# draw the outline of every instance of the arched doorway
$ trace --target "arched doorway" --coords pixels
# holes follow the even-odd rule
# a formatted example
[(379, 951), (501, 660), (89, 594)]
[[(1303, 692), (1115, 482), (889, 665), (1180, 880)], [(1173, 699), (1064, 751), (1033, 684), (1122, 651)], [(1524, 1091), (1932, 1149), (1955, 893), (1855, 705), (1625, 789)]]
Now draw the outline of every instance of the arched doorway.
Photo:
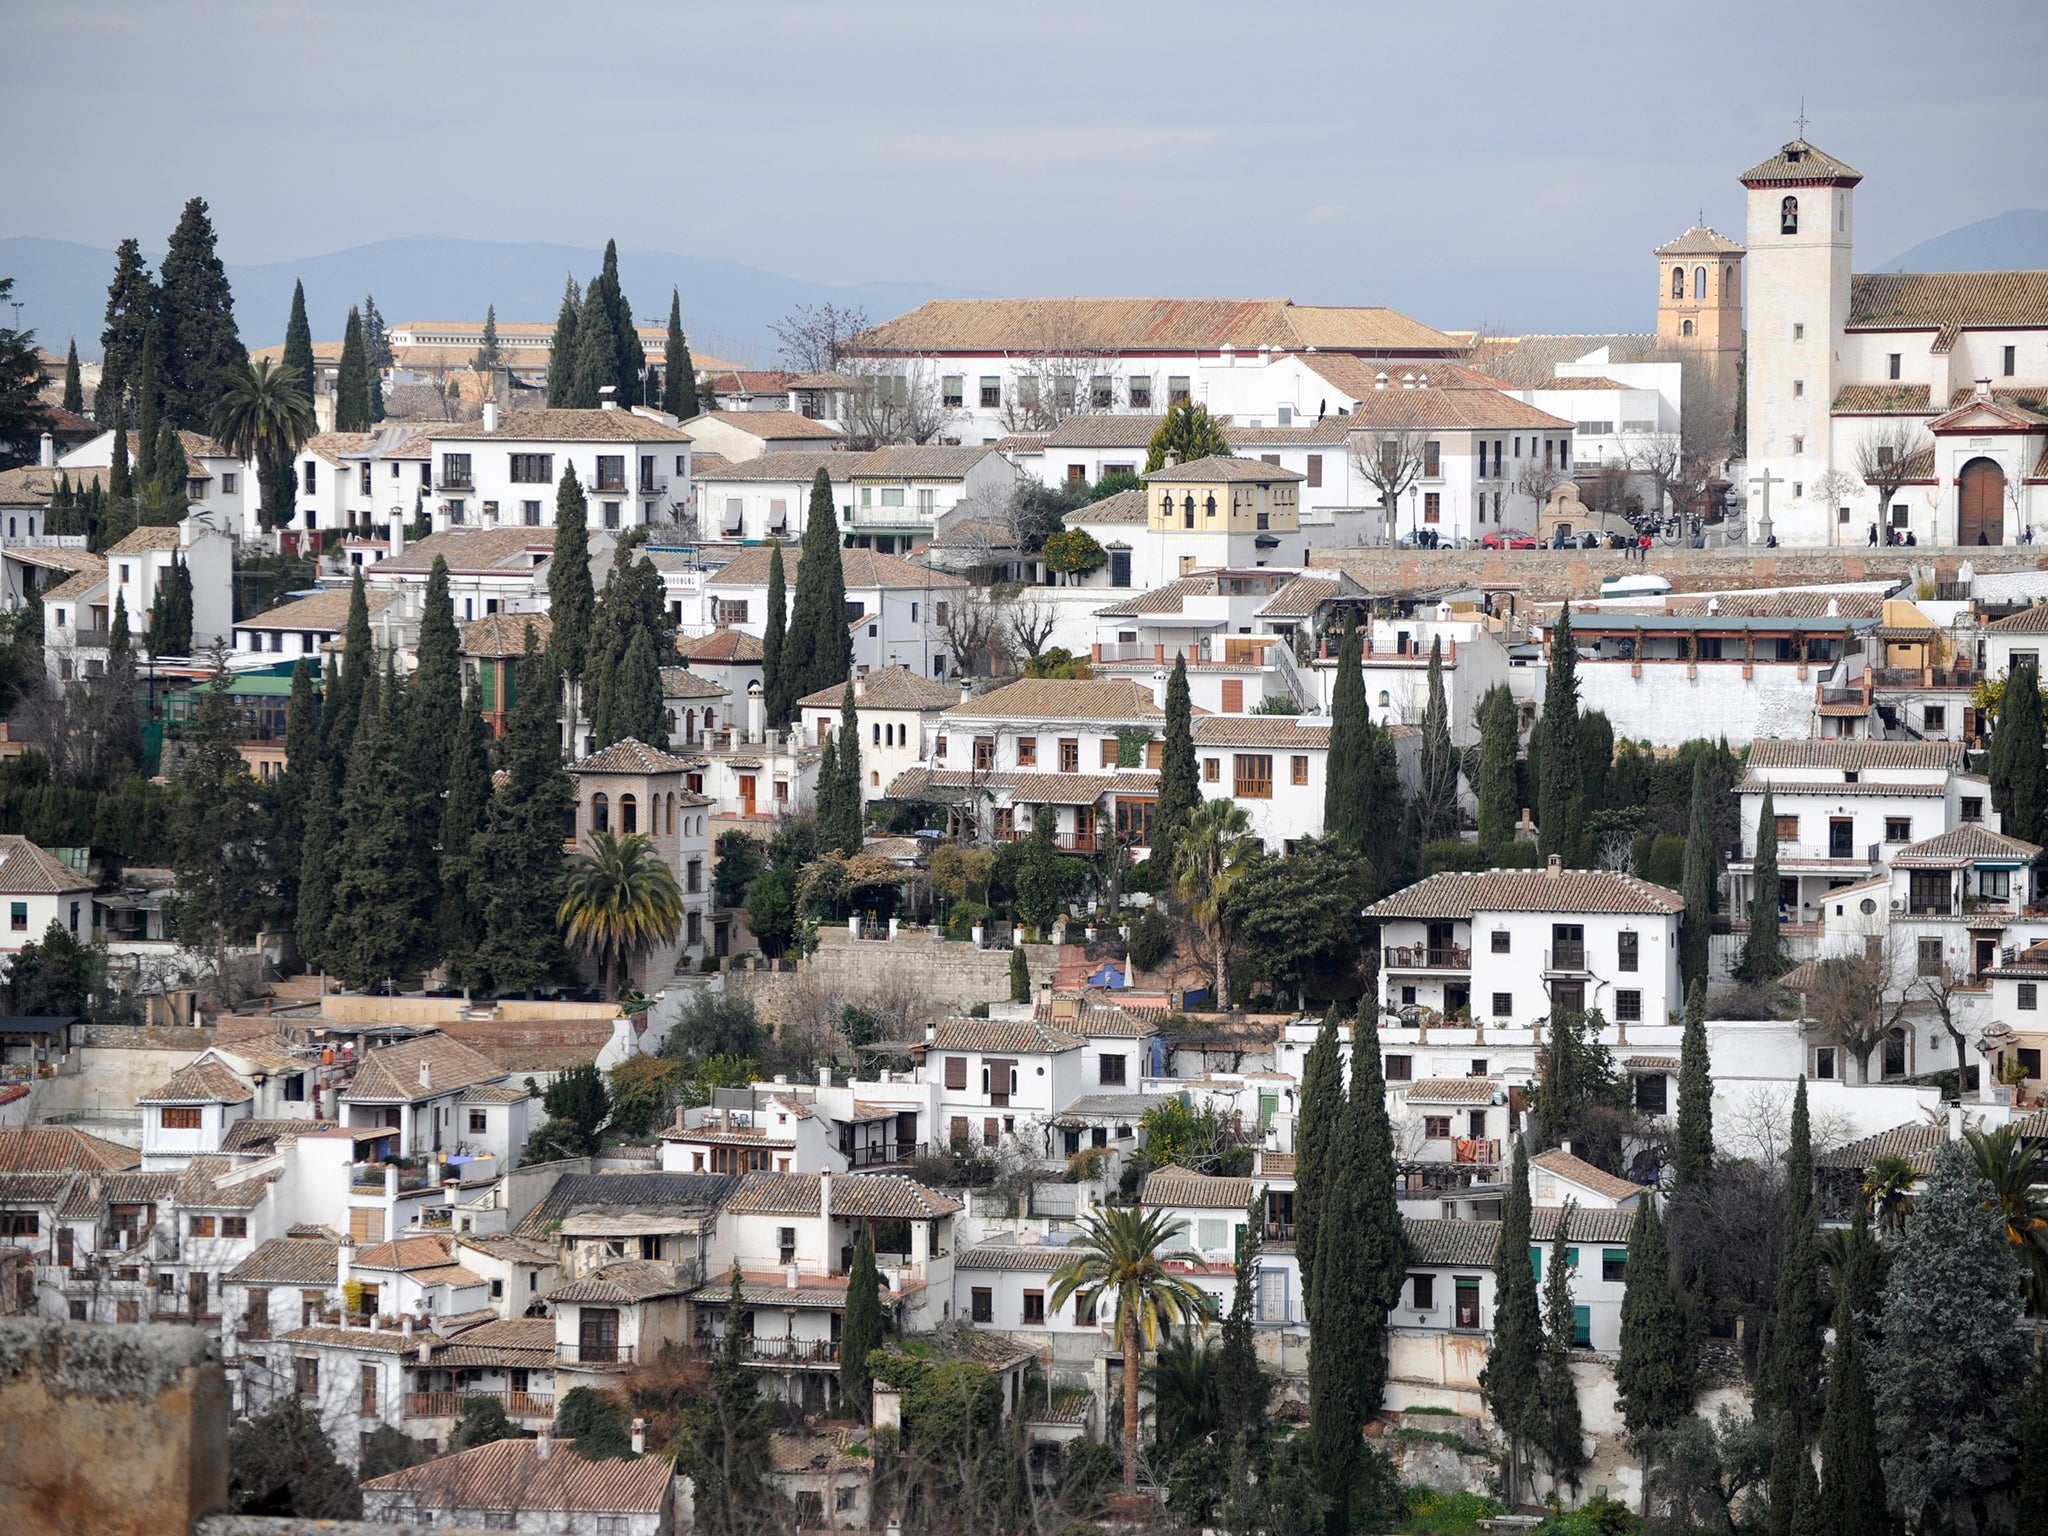
[(1997, 545), (2003, 542), (2004, 506), (2006, 480), (2002, 468), (1993, 460), (1979, 457), (1964, 465), (1959, 478), (1958, 543), (1965, 546), (1984, 544)]

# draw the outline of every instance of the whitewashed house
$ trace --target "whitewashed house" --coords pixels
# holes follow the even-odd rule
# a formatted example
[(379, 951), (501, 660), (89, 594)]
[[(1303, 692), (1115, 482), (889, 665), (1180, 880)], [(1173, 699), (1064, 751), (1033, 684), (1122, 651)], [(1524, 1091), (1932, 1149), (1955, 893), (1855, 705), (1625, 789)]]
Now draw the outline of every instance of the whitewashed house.
[[(849, 548), (842, 551), (847, 622), (854, 665), (874, 671), (901, 665), (923, 676), (944, 678), (958, 661), (945, 635), (950, 608), (969, 594), (965, 579), (871, 550)], [(771, 550), (757, 545), (741, 549), (704, 584), (714, 626), (744, 631), (757, 637), (765, 633)], [(785, 551), (785, 602), (794, 602), (797, 551)]]

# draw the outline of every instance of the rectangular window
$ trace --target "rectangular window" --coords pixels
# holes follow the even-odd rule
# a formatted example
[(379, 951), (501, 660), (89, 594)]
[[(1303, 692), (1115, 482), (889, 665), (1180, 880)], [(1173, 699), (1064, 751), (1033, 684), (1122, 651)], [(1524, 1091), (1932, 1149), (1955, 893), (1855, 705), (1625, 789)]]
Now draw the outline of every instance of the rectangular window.
[(1439, 523), (1441, 517), (1441, 492), (1425, 492), (1423, 496), (1423, 522), (1431, 524)]
[(474, 484), (472, 474), (471, 455), (462, 453), (444, 453), (442, 457), (441, 484), (443, 488), (471, 488)]
[(20, 901), (10, 902), (10, 927), (13, 932), (26, 932), (28, 928), (28, 903)]
[(484, 1134), (487, 1130), (487, 1117), (485, 1111), (478, 1109), (471, 1109), (468, 1118), (468, 1127), (471, 1134)]
[(1272, 756), (1268, 754), (1237, 754), (1234, 760), (1234, 793), (1239, 798), (1272, 798)]
[(1152, 401), (1152, 381), (1150, 376), (1133, 376), (1129, 379), (1127, 388), (1130, 406), (1135, 410), (1150, 410)]
[(1794, 398), (1803, 398), (1804, 392), (1804, 383), (1803, 379), (1795, 379), (1793, 382), (1793, 394)]
[(313, 460), (306, 460), (303, 467), (303, 488), (309, 494), (315, 492), (317, 488), (317, 462)]
[(1983, 818), (1983, 801), (1981, 797), (1963, 797), (1960, 801), (1960, 815), (1964, 822), (1981, 822)]
[(552, 454), (514, 453), (510, 457), (510, 478), (513, 483), (524, 484), (553, 484)]
[(1625, 1270), (1627, 1258), (1627, 1249), (1608, 1248), (1602, 1251), (1602, 1280), (1608, 1283), (1623, 1283), (1625, 1279)]
[(1001, 377), (982, 376), (979, 382), (979, 401), (982, 409), (999, 409), (1001, 402)]
[(594, 488), (601, 492), (621, 492), (626, 488), (625, 471), (625, 459), (623, 455), (599, 455), (596, 459), (596, 468)]
[(1451, 1118), (1447, 1115), (1424, 1116), (1425, 1139), (1436, 1140), (1451, 1140)]
[(2037, 982), (2022, 982), (2017, 984), (2017, 992), (2016, 1007), (2022, 1011), (2037, 1011)]
[[(1942, 938), (1938, 937), (1922, 937), (1917, 940), (1916, 959), (1916, 968), (1918, 976), (1937, 978), (1943, 976), (1945, 969)], [(1945, 881), (1945, 874), (1940, 877)]]
[(964, 404), (964, 376), (944, 376), (942, 380), (942, 407), (949, 409), (961, 409)]
[(1661, 1074), (1648, 1074), (1635, 1077), (1635, 1106), (1638, 1112), (1648, 1115), (1662, 1115), (1667, 1113), (1668, 1097), (1668, 1086), (1666, 1077)]
[(1412, 1057), (1405, 1054), (1390, 1054), (1385, 1057), (1383, 1062), (1385, 1079), (1390, 1082), (1412, 1080)]
[(1414, 1309), (1420, 1311), (1432, 1310), (1434, 1306), (1434, 1276), (1426, 1274), (1410, 1275), (1411, 1293), (1411, 1304)]
[(1127, 1083), (1127, 1056), (1106, 1054), (1099, 1057), (1099, 1083), (1103, 1085), (1123, 1085)]
[(1506, 1018), (1511, 1016), (1513, 1011), (1512, 994), (1504, 992), (1494, 992), (1492, 996), (1492, 1015), (1497, 1018)]
[(964, 1091), (967, 1085), (968, 1063), (965, 1057), (950, 1056), (944, 1059), (944, 1083), (947, 1091)]
[(1642, 993), (1638, 990), (1618, 990), (1615, 994), (1615, 1007), (1617, 1019), (1624, 1022), (1640, 1022), (1642, 1018)]
[(1175, 404), (1190, 397), (1190, 380), (1188, 376), (1168, 376), (1168, 405)]
[(974, 739), (973, 760), (973, 767), (980, 772), (994, 769), (995, 760), (996, 741), (993, 736), (979, 736)]
[(2016, 370), (2016, 346), (2008, 345), (2003, 348), (2002, 367), (2002, 374), (2006, 377), (2014, 377)]
[(1426, 440), (1424, 445), (1422, 474), (1424, 478), (1434, 479), (1441, 478), (1441, 442), (1434, 440)]
[(1023, 1293), (1022, 1322), (1026, 1325), (1043, 1325), (1046, 1320), (1045, 1293), (1041, 1290), (1027, 1290)]
[(1323, 484), (1323, 456), (1319, 454), (1311, 454), (1306, 456), (1306, 474), (1305, 487), (1310, 488), (1320, 488)]
[(1034, 767), (1037, 762), (1037, 738), (1028, 736), (1018, 738), (1016, 745), (1016, 760), (1019, 767)]
[[(1951, 909), (1951, 876), (1947, 870), (1924, 871), (1916, 870), (1909, 873), (1908, 911), (1917, 915), (1947, 915)], [(1940, 940), (1932, 940), (1938, 952)], [(1922, 941), (1923, 954), (1927, 941)]]
[(230, 1238), (246, 1239), (248, 1235), (248, 1218), (244, 1216), (222, 1216), (220, 1220), (220, 1236), (225, 1239)]
[(1923, 707), (1923, 729), (1929, 731), (1941, 731), (1945, 729), (1945, 706), (1929, 705)]
[(994, 835), (997, 841), (1012, 841), (1015, 836), (1015, 807), (997, 807), (994, 812)]
[(223, 472), (221, 477), (222, 485), (222, 493), (227, 496), (236, 494), (238, 486), (238, 475), (234, 472)]
[(294, 1361), (295, 1380), (297, 1393), (301, 1398), (316, 1398), (318, 1393), (318, 1357), (297, 1357)]
[(201, 1237), (211, 1238), (215, 1236), (216, 1219), (209, 1215), (191, 1215), (188, 1219), (188, 1236), (196, 1238)]
[(161, 1124), (166, 1129), (200, 1129), (202, 1112), (199, 1106), (166, 1106), (161, 1111)]
[(1617, 961), (1619, 970), (1625, 972), (1636, 972), (1639, 968), (1639, 935), (1631, 931), (1625, 931), (1618, 935), (1617, 944)]
[(993, 1321), (993, 1295), (991, 1287), (973, 1287), (970, 1294), (970, 1316), (972, 1321), (978, 1323), (988, 1323)]
[(1511, 952), (1511, 931), (1503, 929), (1496, 929), (1490, 932), (1490, 952), (1496, 954), (1506, 954)]
[(1814, 1050), (1814, 1075), (1816, 1079), (1831, 1081), (1835, 1079), (1837, 1074), (1837, 1048), (1830, 1046), (1821, 1046)]
[(1591, 1311), (1589, 1306), (1576, 1304), (1573, 1308), (1573, 1345), (1578, 1348), (1591, 1349)]
[(1296, 754), (1291, 757), (1291, 782), (1295, 785), (1307, 785), (1309, 781), (1309, 758), (1304, 754)]
[(1067, 774), (1079, 773), (1079, 741), (1075, 738), (1064, 738), (1059, 741), (1059, 772)]
[(1094, 375), (1090, 381), (1090, 397), (1092, 408), (1096, 410), (1108, 410), (1114, 405), (1114, 391), (1112, 377), (1105, 375)]
[(1888, 355), (1888, 379), (1897, 380), (1901, 379), (1902, 361), (1902, 354), (1895, 353)]

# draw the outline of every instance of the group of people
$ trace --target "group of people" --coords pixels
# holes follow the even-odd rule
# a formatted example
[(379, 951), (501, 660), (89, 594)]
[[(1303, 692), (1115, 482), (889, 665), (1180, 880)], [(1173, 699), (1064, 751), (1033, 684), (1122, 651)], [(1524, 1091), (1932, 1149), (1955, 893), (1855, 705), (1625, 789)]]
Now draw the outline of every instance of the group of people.
[[(1911, 529), (1885, 528), (1883, 543), (1887, 546), (1917, 546), (1917, 539)], [(1873, 521), (1869, 526), (1868, 543), (1872, 548), (1879, 545), (1879, 525)]]

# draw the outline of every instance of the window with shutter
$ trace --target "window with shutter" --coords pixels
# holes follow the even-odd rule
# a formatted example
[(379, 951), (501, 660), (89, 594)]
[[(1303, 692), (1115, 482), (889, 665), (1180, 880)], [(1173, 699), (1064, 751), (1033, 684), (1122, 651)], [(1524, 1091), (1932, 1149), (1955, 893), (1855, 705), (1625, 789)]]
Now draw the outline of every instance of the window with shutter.
[(1242, 713), (1244, 708), (1243, 695), (1244, 686), (1242, 679), (1224, 679), (1222, 683), (1222, 713)]
[(965, 1091), (967, 1083), (967, 1061), (965, 1057), (946, 1057), (945, 1062), (945, 1087), (952, 1091)]

